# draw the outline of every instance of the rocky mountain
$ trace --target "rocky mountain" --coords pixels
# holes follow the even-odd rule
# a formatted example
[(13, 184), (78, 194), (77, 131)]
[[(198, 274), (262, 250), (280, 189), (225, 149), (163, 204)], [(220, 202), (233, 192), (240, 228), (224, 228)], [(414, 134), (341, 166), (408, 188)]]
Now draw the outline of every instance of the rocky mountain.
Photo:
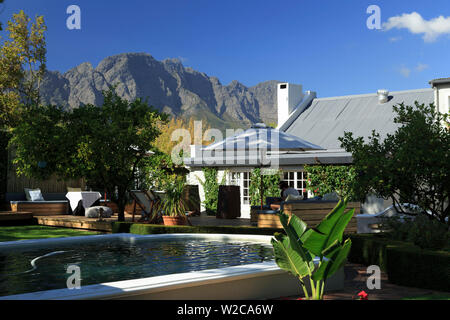
[(139, 97), (147, 99), (149, 103), (160, 110), (175, 116), (192, 117), (205, 120), (213, 127), (221, 129), (228, 127), (240, 127), (245, 128), (255, 122), (276, 123), (276, 84), (280, 81), (269, 81), (261, 83), (253, 87), (247, 87), (235, 80), (227, 85), (222, 85), (218, 79), (184, 66), (179, 59), (167, 59), (160, 62), (147, 53), (126, 53), (104, 58), (95, 69), (90, 63), (84, 63), (62, 74), (56, 71), (48, 71), (41, 88), (42, 100), (47, 103), (62, 105), (68, 108), (75, 108), (82, 104), (91, 104), (100, 105), (102, 101), (102, 90), (107, 89), (109, 85), (116, 85), (118, 94), (130, 100)]

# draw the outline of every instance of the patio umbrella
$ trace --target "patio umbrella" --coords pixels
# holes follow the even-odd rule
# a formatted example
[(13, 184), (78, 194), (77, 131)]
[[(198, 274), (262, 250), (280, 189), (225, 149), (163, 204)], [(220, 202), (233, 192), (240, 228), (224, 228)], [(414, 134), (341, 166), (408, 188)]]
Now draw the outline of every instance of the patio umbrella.
[[(217, 153), (242, 152), (255, 156), (258, 167), (262, 168), (265, 164), (263, 162), (268, 153), (293, 152), (302, 152), (312, 150), (325, 150), (321, 147), (311, 143), (293, 135), (278, 130), (261, 123), (254, 125), (249, 129), (241, 133), (228, 137), (222, 141), (214, 143), (202, 149), (204, 151)], [(263, 193), (264, 189), (263, 180), (261, 174), (260, 181), (261, 210), (263, 206)]]

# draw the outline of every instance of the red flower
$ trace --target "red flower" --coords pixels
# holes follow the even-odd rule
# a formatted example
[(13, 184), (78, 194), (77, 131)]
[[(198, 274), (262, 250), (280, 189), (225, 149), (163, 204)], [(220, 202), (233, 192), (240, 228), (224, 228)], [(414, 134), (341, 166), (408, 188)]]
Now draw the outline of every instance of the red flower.
[(364, 291), (360, 291), (362, 292), (359, 292), (357, 296), (359, 297), (359, 300), (368, 300), (368, 294)]

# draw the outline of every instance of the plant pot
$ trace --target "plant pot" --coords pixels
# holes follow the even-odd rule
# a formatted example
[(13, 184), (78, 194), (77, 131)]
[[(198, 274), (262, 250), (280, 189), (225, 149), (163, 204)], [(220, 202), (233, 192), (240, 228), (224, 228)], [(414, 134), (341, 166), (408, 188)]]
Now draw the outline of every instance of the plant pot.
[(163, 216), (164, 225), (187, 225), (187, 221), (186, 217), (182, 216)]

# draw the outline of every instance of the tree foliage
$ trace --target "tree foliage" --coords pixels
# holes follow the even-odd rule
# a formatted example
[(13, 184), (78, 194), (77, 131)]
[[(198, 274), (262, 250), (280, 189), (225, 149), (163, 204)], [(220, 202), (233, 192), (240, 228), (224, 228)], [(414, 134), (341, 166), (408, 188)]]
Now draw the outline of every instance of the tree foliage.
[(186, 175), (190, 172), (183, 166), (173, 163), (171, 156), (155, 148), (154, 151), (155, 153), (150, 157), (145, 158), (140, 165), (139, 169), (137, 183), (138, 181), (137, 189), (146, 190), (150, 189), (161, 190), (166, 190), (168, 186), (174, 185), (179, 181), (185, 182)]
[(119, 221), (124, 220), (124, 212), (127, 191), (132, 188), (139, 168), (150, 151), (154, 148), (152, 143), (160, 133), (155, 124), (166, 121), (167, 116), (159, 112), (140, 99), (130, 102), (118, 96), (113, 89), (104, 92), (104, 101), (102, 106), (83, 105), (71, 111), (65, 112), (62, 108), (53, 106), (33, 106), (23, 115), (23, 119), (13, 131), (13, 138), (11, 143), (16, 149), (16, 158), (13, 163), (17, 166), (17, 173), (36, 178), (45, 179), (54, 173), (62, 179), (85, 178), (88, 185), (95, 186), (107, 191), (108, 195), (116, 202), (119, 208)]
[(28, 108), (33, 105), (38, 105), (40, 102), (39, 88), (46, 71), (46, 46), (44, 33), (47, 29), (44, 20), (43, 16), (36, 16), (34, 23), (22, 10), (17, 14), (13, 14), (12, 19), (8, 23), (6, 29), (9, 33), (9, 39), (4, 41), (0, 50), (0, 128), (14, 126), (20, 117), (20, 111), (24, 108)]
[(336, 192), (340, 199), (346, 198), (352, 201), (355, 197), (353, 189), (356, 178), (355, 168), (352, 166), (344, 166), (332, 165), (328, 166), (322, 165), (305, 165), (304, 170), (307, 174), (307, 189), (317, 195), (324, 195), (330, 193)]
[(450, 171), (450, 134), (448, 124), (448, 114), (440, 114), (432, 103), (427, 106), (416, 102), (414, 106), (407, 106), (402, 103), (393, 107), (396, 114), (394, 121), (400, 126), (393, 134), (388, 134), (383, 141), (378, 133), (374, 131), (366, 143), (362, 137), (355, 138), (352, 133), (347, 132), (340, 139), (343, 148), (352, 153), (357, 174), (356, 193), (360, 200), (364, 199), (366, 195), (372, 193), (385, 199), (391, 199), (401, 213), (407, 213), (398, 203), (408, 203), (418, 205), (423, 213), (427, 213), (432, 217), (444, 223), (449, 215)]
[[(202, 141), (202, 145), (208, 145), (212, 141), (203, 141), (203, 131), (210, 129), (210, 126), (208, 125), (202, 128), (202, 132), (195, 130), (195, 118), (190, 118), (186, 120), (182, 118), (178, 118), (172, 117), (167, 123), (163, 123), (159, 124), (159, 130), (161, 131), (161, 135), (157, 138), (155, 142), (155, 146), (160, 150), (165, 153), (171, 155), (173, 150), (180, 142), (185, 150), (189, 150), (189, 146), (196, 141)], [(182, 142), (177, 135), (173, 135), (176, 130), (183, 130), (189, 139), (185, 139), (183, 138)], [(195, 137), (196, 133), (200, 137)], [(204, 123), (202, 122), (202, 127)]]

